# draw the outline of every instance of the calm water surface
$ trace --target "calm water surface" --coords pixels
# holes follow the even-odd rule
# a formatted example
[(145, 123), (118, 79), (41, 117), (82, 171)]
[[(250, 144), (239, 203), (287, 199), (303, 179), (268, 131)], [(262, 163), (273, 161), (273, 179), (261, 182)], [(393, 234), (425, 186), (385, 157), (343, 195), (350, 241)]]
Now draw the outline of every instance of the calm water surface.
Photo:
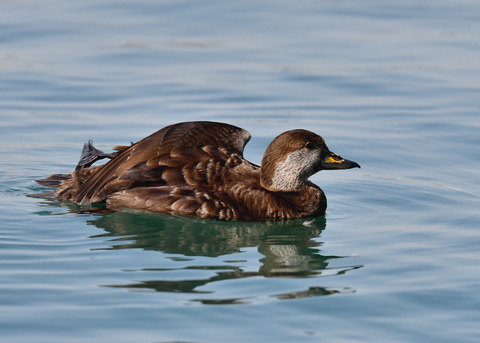
[[(7, 342), (478, 342), (480, 338), (479, 252), (480, 242), (480, 116), (480, 3), (473, 1), (300, 1), (209, 1), (23, 1), (0, 2), (0, 341)], [(84, 142), (92, 138), (99, 148), (107, 151), (114, 145), (136, 141), (166, 125), (183, 120), (212, 120), (228, 122), (247, 129), (254, 135), (244, 155), (258, 164), (268, 143), (281, 131), (303, 127), (323, 135), (332, 150), (363, 165), (360, 170), (322, 172), (311, 178), (325, 190), (330, 204), (325, 218), (274, 223), (226, 223), (130, 211), (105, 215), (80, 214), (77, 205), (25, 196), (45, 189), (31, 181), (53, 173), (73, 170)]]

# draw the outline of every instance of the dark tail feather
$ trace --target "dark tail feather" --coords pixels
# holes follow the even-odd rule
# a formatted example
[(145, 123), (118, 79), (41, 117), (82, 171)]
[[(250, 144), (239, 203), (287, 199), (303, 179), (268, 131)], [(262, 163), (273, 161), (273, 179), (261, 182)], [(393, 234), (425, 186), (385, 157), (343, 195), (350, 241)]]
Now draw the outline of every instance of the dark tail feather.
[(55, 191), (47, 191), (47, 192), (28, 194), (25, 195), (28, 197), (34, 198), (49, 199), (58, 199), (58, 196), (57, 196)]
[(53, 174), (48, 177), (43, 179), (40, 179), (34, 181), (43, 186), (51, 188), (56, 188), (60, 187), (63, 182), (67, 180), (71, 179), (71, 174)]

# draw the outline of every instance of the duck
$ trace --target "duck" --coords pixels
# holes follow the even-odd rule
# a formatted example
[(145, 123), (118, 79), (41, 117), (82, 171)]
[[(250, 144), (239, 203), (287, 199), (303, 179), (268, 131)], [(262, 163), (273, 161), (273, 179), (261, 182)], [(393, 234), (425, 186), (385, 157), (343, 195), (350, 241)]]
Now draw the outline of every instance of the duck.
[[(326, 196), (320, 187), (309, 181), (309, 177), (322, 170), (332, 170), (360, 168), (358, 163), (345, 159), (329, 150), (323, 138), (315, 133), (304, 129), (295, 129), (280, 133), (267, 147), (260, 166), (246, 160), (243, 155), (244, 148), (252, 136), (248, 131), (230, 124), (207, 121), (190, 121), (167, 126), (149, 136), (127, 146), (118, 146), (109, 154), (95, 148), (91, 140), (84, 145), (80, 159), (74, 171), (68, 174), (53, 174), (44, 179), (34, 180), (41, 185), (55, 189), (54, 196), (81, 205), (94, 205), (102, 202), (111, 211), (121, 211), (126, 208), (208, 219), (230, 221), (270, 221), (325, 216), (327, 205)], [(99, 165), (93, 164), (102, 159), (110, 159), (107, 163)]]

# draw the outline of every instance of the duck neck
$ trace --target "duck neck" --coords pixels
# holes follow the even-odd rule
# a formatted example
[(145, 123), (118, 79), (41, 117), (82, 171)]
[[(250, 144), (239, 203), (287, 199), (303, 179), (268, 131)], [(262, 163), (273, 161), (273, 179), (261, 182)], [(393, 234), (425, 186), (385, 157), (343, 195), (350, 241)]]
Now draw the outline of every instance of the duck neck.
[(261, 175), (261, 186), (271, 191), (278, 192), (297, 192), (301, 191), (307, 187), (306, 183), (309, 182), (303, 177), (301, 175), (295, 167), (288, 163), (281, 162), (277, 164), (276, 169), (267, 169), (262, 166)]

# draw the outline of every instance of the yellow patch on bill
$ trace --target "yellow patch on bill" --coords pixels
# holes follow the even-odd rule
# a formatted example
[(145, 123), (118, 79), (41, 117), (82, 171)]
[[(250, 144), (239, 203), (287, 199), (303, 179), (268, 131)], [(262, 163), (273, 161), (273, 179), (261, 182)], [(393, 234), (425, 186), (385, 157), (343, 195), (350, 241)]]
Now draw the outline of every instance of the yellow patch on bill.
[(326, 159), (326, 163), (340, 163), (344, 161), (344, 159), (336, 159), (331, 156), (330, 156)]

